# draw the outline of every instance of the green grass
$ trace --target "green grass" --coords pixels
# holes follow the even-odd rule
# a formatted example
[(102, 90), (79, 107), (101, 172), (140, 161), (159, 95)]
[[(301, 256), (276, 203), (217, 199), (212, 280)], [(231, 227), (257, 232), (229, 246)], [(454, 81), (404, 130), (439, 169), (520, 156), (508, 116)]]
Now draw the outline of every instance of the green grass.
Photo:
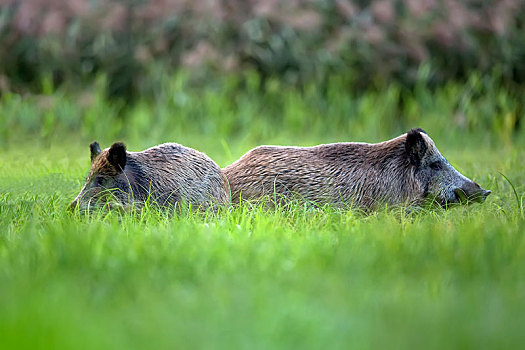
[[(163, 141), (177, 141), (207, 153), (223, 167), (259, 143), (302, 144), (335, 141), (376, 141), (399, 134), (399, 126), (377, 129), (391, 114), (384, 106), (374, 113), (381, 96), (363, 97), (356, 119), (334, 105), (337, 124), (321, 124), (323, 110), (312, 108), (313, 118), (301, 104), (314, 102), (297, 92), (283, 92), (285, 120), (265, 119), (274, 107), (269, 96), (241, 95), (234, 110), (225, 96), (206, 93), (199, 114), (191, 104), (179, 111), (183, 127), (194, 116), (212, 112), (209, 131), (203, 118), (191, 129), (168, 128), (179, 119), (164, 119), (172, 108), (161, 101), (150, 117), (147, 113), (150, 104), (139, 104), (127, 112), (132, 128), (108, 132), (102, 119), (95, 125), (96, 110), (108, 112), (108, 131), (119, 118), (101, 100), (78, 121), (65, 112), (76, 109), (71, 97), (55, 96), (59, 101), (48, 117), (50, 124), (42, 123), (30, 97), (25, 100), (12, 96), (0, 102), (1, 117), (9, 115), (9, 123), (0, 126), (0, 135), (8, 135), (0, 147), (0, 349), (67, 349), (236, 348), (259, 349), (345, 348), (378, 349), (520, 348), (525, 341), (525, 156), (523, 132), (513, 136), (502, 129), (498, 117), (507, 115), (512, 107), (501, 106), (491, 129), (474, 126), (471, 132), (445, 129), (451, 125), (447, 104), (456, 95), (443, 89), (430, 100), (428, 95), (414, 97), (409, 127), (420, 126), (427, 130), (448, 160), (467, 176), (494, 192), (484, 204), (443, 211), (420, 211), (407, 214), (392, 209), (365, 216), (355, 212), (295, 205), (273, 211), (247, 205), (208, 216), (188, 213), (169, 215), (149, 209), (136, 215), (102, 214), (83, 216), (65, 210), (80, 189), (89, 166), (88, 142), (102, 135), (107, 144), (117, 138), (125, 140), (132, 151)], [(483, 105), (468, 102), (465, 110), (469, 119), (490, 102), (488, 97)], [(236, 130), (235, 121), (246, 111), (245, 125)], [(230, 124), (218, 131), (222, 117)], [(250, 127), (259, 112), (264, 116)], [(443, 109), (430, 113), (434, 105)]]
[(0, 177), (0, 348), (123, 349), (146, 348), (334, 348), (518, 348), (525, 339), (525, 223), (523, 207), (518, 208), (512, 187), (497, 171), (507, 174), (523, 202), (525, 175), (524, 151), (484, 153), (482, 161), (474, 149), (450, 160), (461, 165), (463, 171), (494, 192), (486, 203), (446, 211), (426, 211), (405, 215), (390, 210), (366, 216), (350, 212), (297, 206), (272, 212), (246, 206), (207, 217), (194, 214), (171, 216), (152, 211), (134, 217), (111, 214), (86, 217), (67, 213), (66, 206), (80, 188), (88, 162), (82, 148), (33, 150), (16, 149), (0, 155), (2, 170)]

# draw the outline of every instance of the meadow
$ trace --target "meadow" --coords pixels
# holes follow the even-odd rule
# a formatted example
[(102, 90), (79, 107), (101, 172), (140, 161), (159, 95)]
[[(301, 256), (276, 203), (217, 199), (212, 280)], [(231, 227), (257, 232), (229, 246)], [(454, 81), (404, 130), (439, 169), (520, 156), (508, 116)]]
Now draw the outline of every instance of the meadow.
[[(300, 90), (270, 80), (262, 91), (255, 75), (248, 75), (241, 81), (229, 77), (203, 88), (192, 88), (184, 75), (166, 78), (155, 100), (139, 100), (129, 107), (106, 101), (97, 85), (84, 94), (44, 87), (44, 95), (3, 94), (0, 100), (0, 349), (75, 349), (212, 348), (285, 349), (352, 348), (501, 349), (520, 348), (525, 340), (525, 129), (515, 127), (523, 111), (520, 99), (483, 77), (474, 75), (465, 83), (449, 83), (433, 91), (421, 85), (408, 95), (393, 83), (389, 89), (351, 96), (334, 80), (325, 92), (308, 85)], [(270, 210), (248, 204), (214, 213), (182, 213), (176, 216), (149, 208), (139, 213), (127, 214), (96, 212), (83, 216), (66, 209), (81, 188), (89, 167), (89, 142), (96, 138), (104, 148), (117, 139), (125, 141), (131, 151), (171, 140), (205, 152), (224, 167), (258, 144), (309, 145), (340, 141), (378, 142), (396, 136), (413, 127), (423, 127), (441, 151), (458, 170), (493, 192), (486, 202), (447, 210), (433, 209), (410, 212), (387, 209), (367, 215), (354, 211), (306, 206), (296, 203)]]

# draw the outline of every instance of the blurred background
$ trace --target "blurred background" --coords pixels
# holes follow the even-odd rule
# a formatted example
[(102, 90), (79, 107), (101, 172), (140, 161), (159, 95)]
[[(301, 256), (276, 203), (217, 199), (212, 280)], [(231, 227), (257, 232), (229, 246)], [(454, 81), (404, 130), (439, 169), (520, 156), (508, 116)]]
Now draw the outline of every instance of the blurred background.
[(167, 141), (179, 142), (207, 152), (223, 161), (229, 161), (260, 143), (309, 144), (339, 141), (381, 141), (417, 126), (448, 145), (471, 143), (491, 147), (512, 147), (523, 142), (525, 62), (525, 0), (425, 0), (387, 1), (336, 0), (330, 1), (298, 0), (128, 0), (30, 0), (18, 1), (2, 0), (0, 4), (0, 149), (28, 142), (44, 145), (68, 143), (85, 146), (95, 138), (105, 146), (119, 138), (129, 142), (137, 149)]

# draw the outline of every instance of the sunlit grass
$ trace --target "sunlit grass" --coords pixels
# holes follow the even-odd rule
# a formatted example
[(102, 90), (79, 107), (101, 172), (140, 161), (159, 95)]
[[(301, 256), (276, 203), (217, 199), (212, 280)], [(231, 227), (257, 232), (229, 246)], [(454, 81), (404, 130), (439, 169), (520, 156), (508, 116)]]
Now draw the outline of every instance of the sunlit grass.
[(273, 209), (263, 205), (247, 204), (213, 213), (183, 212), (175, 215), (147, 206), (142, 210), (128, 212), (102, 211), (83, 216), (66, 208), (79, 191), (88, 167), (88, 150), (77, 146), (36, 149), (24, 144), (0, 155), (0, 335), (0, 348), (128, 349), (139, 348), (400, 348), (518, 348), (523, 343), (525, 318), (525, 222), (522, 209), (516, 205), (516, 194), (522, 201), (525, 191), (524, 150), (487, 150), (481, 157), (476, 149), (456, 153), (450, 146), (448, 158), (467, 175), (494, 192), (484, 204), (444, 210), (383, 210), (369, 215), (326, 207), (319, 208), (293, 203)]
[[(154, 101), (141, 99), (125, 109), (104, 100), (104, 90), (94, 87), (90, 104), (82, 107), (71, 93), (50, 91), (43, 106), (40, 96), (5, 94), (0, 98), (0, 349), (261, 348), (399, 348), (518, 348), (525, 342), (525, 217), (523, 203), (525, 196), (525, 130), (507, 122), (521, 114), (516, 97), (494, 84), (485, 84), (476, 96), (471, 93), (472, 81), (462, 84), (452, 82), (432, 90), (422, 84), (400, 102), (400, 87), (394, 84), (387, 90), (351, 95), (335, 81), (323, 92), (313, 85), (298, 90), (271, 78), (264, 90), (250, 82), (256, 75), (232, 76), (194, 89), (183, 75), (161, 78), (162, 92)], [(246, 203), (238, 207), (205, 212), (186, 210), (171, 214), (148, 204), (137, 210), (101, 210), (84, 214), (66, 209), (81, 189), (89, 168), (89, 143), (97, 138), (103, 148), (120, 139), (134, 152), (162, 142), (177, 142), (204, 152), (224, 168), (257, 144), (310, 145), (340, 141), (381, 142), (413, 127), (424, 128), (453, 167), (493, 192), (485, 203), (448, 209), (391, 208), (367, 214), (352, 210), (313, 206), (294, 202), (272, 206)]]

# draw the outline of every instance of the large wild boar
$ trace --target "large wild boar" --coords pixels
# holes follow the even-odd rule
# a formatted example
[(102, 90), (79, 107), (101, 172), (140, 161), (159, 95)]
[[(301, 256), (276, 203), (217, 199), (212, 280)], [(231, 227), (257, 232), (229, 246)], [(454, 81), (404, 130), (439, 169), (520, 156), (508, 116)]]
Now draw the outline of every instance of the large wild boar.
[(391, 140), (375, 144), (361, 143), (338, 143), (307, 147), (260, 146), (253, 149), (223, 170), (229, 182), (233, 203), (267, 197), (279, 200), (297, 198), (320, 204), (332, 204), (338, 206), (353, 206), (367, 210), (371, 210), (381, 205), (419, 205), (430, 201), (439, 204), (445, 208), (454, 203), (483, 202), (492, 191), (485, 190), (452, 167), (437, 149), (432, 139), (422, 129), (413, 129), (407, 133)]
[(95, 141), (90, 145), (91, 157), (91, 169), (86, 182), (79, 194), (71, 204), (72, 208), (78, 207), (83, 210), (107, 204), (126, 208), (132, 204), (141, 206), (147, 200), (159, 206), (175, 206), (179, 204), (191, 204), (193, 208), (205, 209), (217, 205), (228, 204), (230, 199), (227, 181), (219, 166), (206, 155), (193, 149), (174, 143), (168, 143), (153, 147), (141, 152), (128, 152), (123, 143), (115, 143), (109, 149), (101, 150), (99, 144)]

